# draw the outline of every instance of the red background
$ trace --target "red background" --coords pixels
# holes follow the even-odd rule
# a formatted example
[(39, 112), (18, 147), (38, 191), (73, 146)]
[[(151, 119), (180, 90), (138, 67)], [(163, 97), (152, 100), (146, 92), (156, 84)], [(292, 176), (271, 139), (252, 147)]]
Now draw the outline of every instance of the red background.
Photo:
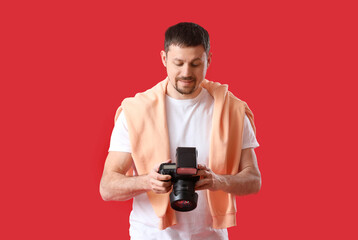
[(357, 239), (357, 152), (357, 62), (357, 8), (352, 1), (220, 1), (216, 3), (205, 1), (157, 1), (153, 2), (95, 1), (1, 1), (0, 6), (0, 45), (1, 158), (0, 239), (128, 239), (130, 202), (104, 202), (101, 198), (98, 189), (112, 129), (114, 113), (124, 98), (149, 88), (166, 77), (160, 58), (166, 28), (180, 21), (193, 21), (205, 27), (210, 32), (213, 60), (207, 75), (207, 79), (229, 84), (229, 89), (248, 104), (255, 114), (258, 140), (261, 145), (256, 151), (262, 175), (262, 189), (260, 194), (238, 198), (238, 226), (228, 230), (232, 239)]

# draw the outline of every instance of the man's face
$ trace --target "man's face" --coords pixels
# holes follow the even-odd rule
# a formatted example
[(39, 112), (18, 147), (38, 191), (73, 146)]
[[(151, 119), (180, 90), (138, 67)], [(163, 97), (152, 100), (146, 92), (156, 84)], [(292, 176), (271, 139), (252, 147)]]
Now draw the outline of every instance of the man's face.
[(163, 51), (161, 53), (163, 63), (167, 70), (169, 81), (167, 92), (169, 96), (179, 99), (185, 99), (192, 98), (196, 97), (199, 93), (201, 88), (200, 87), (201, 82), (205, 79), (206, 72), (211, 60), (211, 54), (207, 55), (202, 45), (197, 46), (193, 47), (182, 47), (171, 45), (167, 53)]

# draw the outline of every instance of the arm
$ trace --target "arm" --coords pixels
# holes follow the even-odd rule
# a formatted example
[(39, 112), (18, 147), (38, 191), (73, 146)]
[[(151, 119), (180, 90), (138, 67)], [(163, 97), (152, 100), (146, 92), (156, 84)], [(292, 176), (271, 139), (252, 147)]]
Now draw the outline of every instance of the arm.
[(196, 185), (196, 190), (208, 189), (213, 191), (220, 190), (240, 196), (249, 194), (256, 193), (260, 190), (261, 186), (261, 175), (258, 166), (255, 152), (253, 148), (248, 148), (242, 150), (238, 173), (234, 175), (219, 175), (214, 173), (210, 169), (203, 165), (198, 165), (198, 175), (202, 176), (203, 179), (199, 180)]
[(153, 191), (157, 193), (167, 193), (171, 188), (171, 182), (163, 182), (163, 180), (169, 180), (171, 176), (157, 173), (159, 165), (152, 170), (148, 175), (135, 176), (131, 177), (125, 175), (132, 165), (132, 157), (130, 153), (113, 151), (110, 151), (106, 160), (102, 177), (100, 184), (100, 193), (104, 201), (124, 201), (130, 199), (139, 194), (149, 191)]

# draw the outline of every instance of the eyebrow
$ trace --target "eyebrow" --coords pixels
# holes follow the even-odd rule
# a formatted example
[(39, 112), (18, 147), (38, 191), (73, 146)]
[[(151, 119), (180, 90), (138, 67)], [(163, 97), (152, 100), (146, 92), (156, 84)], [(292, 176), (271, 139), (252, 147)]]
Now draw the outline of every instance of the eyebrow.
[[(202, 60), (200, 59), (202, 58), (198, 57), (194, 59), (190, 62), (193, 62), (197, 60)], [(174, 61), (183, 61), (183, 60), (178, 58), (174, 58)]]

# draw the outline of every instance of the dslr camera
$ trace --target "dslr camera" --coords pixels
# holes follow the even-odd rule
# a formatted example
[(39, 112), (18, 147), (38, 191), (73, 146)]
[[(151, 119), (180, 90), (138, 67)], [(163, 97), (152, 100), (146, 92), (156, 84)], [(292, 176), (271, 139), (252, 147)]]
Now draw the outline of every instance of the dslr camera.
[(197, 157), (198, 153), (195, 147), (178, 147), (176, 150), (176, 163), (162, 163), (159, 168), (159, 173), (163, 175), (171, 175), (171, 180), (173, 184), (173, 188), (170, 194), (170, 200), (171, 206), (174, 210), (183, 212), (190, 211), (196, 208), (197, 205), (198, 195), (195, 191), (195, 183), (199, 180), (200, 176), (192, 176), (197, 174)]

